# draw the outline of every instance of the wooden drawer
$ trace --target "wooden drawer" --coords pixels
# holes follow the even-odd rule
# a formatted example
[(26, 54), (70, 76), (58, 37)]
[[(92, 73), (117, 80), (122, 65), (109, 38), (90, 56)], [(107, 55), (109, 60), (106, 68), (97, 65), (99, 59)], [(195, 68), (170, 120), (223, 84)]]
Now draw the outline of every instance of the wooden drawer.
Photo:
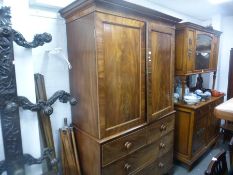
[(163, 156), (165, 154), (171, 150), (173, 149), (174, 136), (174, 132), (172, 131), (160, 139), (156, 142), (155, 143), (155, 152), (158, 152), (159, 153), (159, 157)]
[(140, 171), (135, 174), (136, 175), (162, 175), (167, 173), (172, 170), (173, 164), (173, 152), (171, 149), (170, 151), (158, 160), (155, 161)]
[(223, 97), (219, 99), (215, 102), (215, 106), (219, 105), (219, 104), (223, 103)]
[(145, 145), (146, 145), (147, 139), (146, 128), (143, 129), (138, 131), (137, 131), (128, 135), (115, 140), (102, 145), (102, 166), (104, 166), (112, 162), (113, 161), (118, 159), (140, 148)]
[(154, 149), (159, 146), (155, 144), (151, 144), (147, 146), (139, 150), (138, 150), (131, 154), (113, 163), (102, 168), (102, 174), (105, 175), (113, 175), (115, 174), (120, 175), (131, 174), (136, 171), (144, 167), (146, 163), (149, 164), (149, 163), (154, 161), (155, 160), (159, 157), (159, 149)]
[(165, 118), (161, 120), (150, 125), (148, 129), (148, 142), (151, 143), (158, 140), (160, 138), (168, 133), (174, 129), (175, 117), (175, 115), (173, 114), (169, 116), (168, 116)]
[(196, 119), (198, 120), (203, 117), (209, 114), (211, 106), (210, 104), (206, 106), (201, 108), (196, 111)]

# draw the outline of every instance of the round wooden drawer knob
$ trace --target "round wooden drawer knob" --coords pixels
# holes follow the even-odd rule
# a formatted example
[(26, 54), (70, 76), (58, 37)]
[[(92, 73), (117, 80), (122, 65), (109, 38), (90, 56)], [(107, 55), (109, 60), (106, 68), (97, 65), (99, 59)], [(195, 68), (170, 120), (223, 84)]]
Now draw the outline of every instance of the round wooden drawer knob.
[(126, 142), (124, 145), (127, 150), (128, 150), (132, 147), (132, 143), (130, 142)]
[(165, 144), (161, 142), (160, 144), (160, 148), (163, 149), (167, 146)]
[(129, 171), (131, 167), (131, 165), (127, 163), (124, 165), (124, 169), (127, 171)]
[(162, 124), (160, 128), (161, 131), (165, 131), (167, 127), (165, 124)]
[(160, 162), (158, 166), (160, 167), (158, 168), (163, 168), (164, 166), (164, 164)]

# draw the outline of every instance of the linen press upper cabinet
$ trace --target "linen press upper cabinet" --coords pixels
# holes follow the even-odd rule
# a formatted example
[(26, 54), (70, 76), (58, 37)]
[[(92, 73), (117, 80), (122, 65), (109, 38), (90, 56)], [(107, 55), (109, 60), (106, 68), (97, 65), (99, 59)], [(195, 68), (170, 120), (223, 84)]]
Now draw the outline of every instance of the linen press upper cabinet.
[[(129, 174), (138, 172), (144, 169), (148, 166), (158, 168), (157, 163), (164, 172), (171, 168), (172, 163), (166, 166), (164, 162), (172, 162), (172, 155), (169, 151), (172, 152), (173, 142), (174, 118), (174, 113), (172, 99), (172, 91), (174, 71), (174, 60), (175, 24), (181, 20), (122, 0), (78, 0), (60, 11), (61, 15), (66, 18), (68, 47), (68, 53), (72, 66), (70, 73), (70, 79), (71, 93), (79, 99), (79, 103), (72, 111), (72, 121), (76, 129), (76, 136), (83, 173), (92, 175), (97, 174), (110, 174), (118, 172), (118, 174)], [(169, 143), (169, 146), (163, 146), (164, 151), (158, 154), (158, 150), (161, 140), (165, 143)], [(162, 163), (160, 157), (168, 155), (167, 159)]]
[[(146, 20), (145, 15), (151, 16), (158, 20), (160, 13), (151, 10), (147, 11), (143, 8), (142, 9), (133, 9), (136, 5), (122, 1), (117, 2), (111, 1), (102, 1), (100, 0), (91, 2), (87, 1), (77, 1), (62, 11), (62, 15), (66, 18), (67, 24), (68, 54), (73, 68), (70, 75), (71, 87), (72, 94), (79, 98), (79, 104), (73, 111), (73, 123), (96, 138), (103, 138), (131, 128), (144, 124), (147, 120), (151, 121), (173, 110), (171, 94), (172, 94), (174, 45), (174, 28), (173, 24), (179, 20), (175, 18), (168, 19), (164, 16), (165, 21), (169, 22), (167, 25), (153, 21)], [(146, 12), (147, 14), (140, 16), (135, 16), (138, 10), (144, 10), (138, 13)], [(122, 13), (121, 10), (128, 10), (132, 16)], [(115, 8), (113, 12), (111, 6)], [(145, 104), (148, 99), (148, 105)], [(149, 37), (147, 41), (147, 33)], [(148, 13), (152, 11), (152, 14)]]
[(217, 68), (218, 56), (219, 44), (219, 40), (221, 32), (208, 28), (197, 25), (192, 23), (187, 22), (185, 23), (181, 23), (176, 26), (176, 62), (175, 66), (176, 70), (175, 75), (187, 75), (199, 73), (210, 72), (216, 72)]

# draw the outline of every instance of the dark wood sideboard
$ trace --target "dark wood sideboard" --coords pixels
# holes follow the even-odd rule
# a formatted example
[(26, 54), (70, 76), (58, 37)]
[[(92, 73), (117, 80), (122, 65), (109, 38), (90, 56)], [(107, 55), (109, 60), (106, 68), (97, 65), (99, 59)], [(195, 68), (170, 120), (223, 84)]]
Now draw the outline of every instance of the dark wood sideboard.
[[(218, 97), (212, 97), (206, 101), (195, 105), (188, 105), (183, 100), (175, 104), (176, 115), (175, 134), (175, 158), (186, 165), (191, 169), (196, 161), (213, 145), (216, 143), (218, 136), (220, 124), (220, 121), (214, 117), (213, 111), (215, 106), (223, 102), (223, 96)], [(176, 25), (176, 41), (175, 74), (176, 76), (180, 77), (182, 85), (182, 99), (184, 96), (184, 89), (187, 84), (186, 80), (188, 75), (199, 74), (200, 79), (202, 73), (209, 73), (213, 72), (213, 80), (212, 89), (214, 89), (215, 83), (218, 59), (219, 43), (221, 32), (210, 28), (208, 28), (191, 23), (186, 22), (184, 23), (180, 23)], [(197, 88), (202, 88), (199, 83)]]
[(172, 97), (173, 91), (174, 67), (175, 41), (175, 24), (181, 20), (150, 9), (145, 8), (122, 0), (78, 0), (68, 6), (60, 11), (61, 15), (66, 19), (68, 46), (68, 54), (73, 68), (70, 72), (70, 85), (72, 94), (79, 97), (79, 104), (72, 109), (72, 121), (76, 129), (76, 136), (82, 171), (84, 175), (98, 175), (102, 174), (106, 175), (115, 174), (119, 175), (130, 174), (156, 174), (157, 175), (169, 172), (172, 168), (173, 160), (174, 113)]
[(219, 134), (220, 120), (214, 116), (214, 108), (223, 102), (223, 96), (218, 97), (212, 97), (209, 101), (202, 102), (196, 105), (189, 105), (182, 103), (175, 104), (176, 113), (175, 136), (175, 152), (174, 152), (176, 159), (177, 159), (187, 165), (191, 169), (193, 165), (209, 148), (215, 144), (218, 138)]

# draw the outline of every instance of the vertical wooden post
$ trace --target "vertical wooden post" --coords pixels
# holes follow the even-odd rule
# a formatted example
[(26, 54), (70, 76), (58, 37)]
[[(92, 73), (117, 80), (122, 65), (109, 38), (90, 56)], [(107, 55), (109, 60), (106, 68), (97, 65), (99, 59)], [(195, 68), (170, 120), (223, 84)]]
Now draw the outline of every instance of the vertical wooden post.
[(214, 71), (213, 74), (213, 80), (212, 89), (216, 88), (215, 87), (216, 75), (216, 71)]
[[(47, 115), (42, 111), (38, 111), (38, 118), (39, 122), (40, 130), (42, 137), (43, 143), (43, 147), (45, 147), (53, 149), (52, 159), (56, 158), (54, 143), (52, 132), (52, 128), (50, 118), (51, 117)], [(47, 100), (46, 90), (45, 89), (44, 76), (40, 74), (34, 74), (35, 87), (37, 103), (40, 100)], [(58, 168), (54, 164), (53, 168), (49, 162), (48, 161), (50, 160), (47, 160), (47, 166), (48, 170), (52, 170), (52, 167), (56, 172)]]
[(181, 98), (183, 102), (184, 98), (185, 90), (186, 80), (186, 76), (181, 76), (182, 92), (181, 95), (182, 93), (182, 98)]
[(229, 99), (233, 97), (233, 48), (231, 48), (230, 54), (229, 65), (228, 80), (227, 97), (227, 99)]

